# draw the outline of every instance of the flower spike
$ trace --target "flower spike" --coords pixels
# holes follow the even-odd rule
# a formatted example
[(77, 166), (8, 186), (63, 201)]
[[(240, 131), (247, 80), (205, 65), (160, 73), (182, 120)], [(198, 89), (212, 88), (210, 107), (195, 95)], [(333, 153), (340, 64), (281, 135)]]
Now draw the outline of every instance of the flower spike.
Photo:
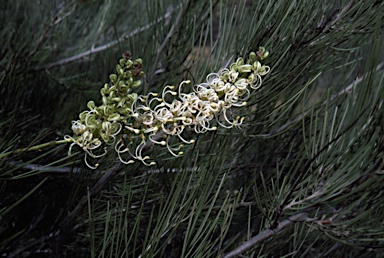
[[(251, 96), (251, 92), (259, 89), (262, 84), (262, 77), (269, 73), (270, 67), (262, 64), (263, 60), (268, 57), (269, 53), (264, 47), (260, 47), (257, 52), (251, 52), (248, 59), (238, 58), (236, 62), (216, 73), (208, 74), (205, 82), (193, 86), (193, 91), (189, 93), (183, 92), (184, 86), (191, 83), (189, 80), (182, 81), (177, 88), (173, 86), (165, 86), (160, 94), (151, 92), (145, 96), (140, 96), (131, 90), (141, 85), (141, 78), (144, 74), (141, 59), (132, 60), (130, 53), (125, 52), (116, 67), (116, 73), (109, 75), (110, 83), (105, 84), (100, 91), (102, 99), (102, 105), (97, 107), (94, 101), (89, 101), (87, 106), (89, 110), (82, 112), (77, 120), (72, 122), (72, 129), (74, 136), (65, 136), (64, 139), (70, 142), (69, 154), (75, 144), (85, 151), (85, 164), (94, 170), (98, 165), (93, 166), (87, 161), (89, 157), (96, 159), (108, 154), (106, 145), (114, 145), (114, 149), (120, 161), (125, 164), (132, 164), (135, 158), (148, 166), (157, 164), (148, 156), (142, 156), (148, 143), (164, 146), (172, 156), (178, 157), (183, 154), (181, 150), (182, 144), (175, 148), (170, 146), (170, 141), (174, 139), (180, 143), (193, 144), (195, 140), (185, 139), (183, 135), (184, 130), (189, 129), (199, 133), (203, 133), (216, 130), (220, 127), (227, 129), (234, 127), (240, 129), (245, 118), (236, 114), (236, 110), (247, 105), (247, 101)], [(131, 157), (127, 161), (121, 157), (126, 153)], [(160, 133), (163, 135), (163, 140), (156, 136)], [(123, 142), (128, 141), (128, 146)]]

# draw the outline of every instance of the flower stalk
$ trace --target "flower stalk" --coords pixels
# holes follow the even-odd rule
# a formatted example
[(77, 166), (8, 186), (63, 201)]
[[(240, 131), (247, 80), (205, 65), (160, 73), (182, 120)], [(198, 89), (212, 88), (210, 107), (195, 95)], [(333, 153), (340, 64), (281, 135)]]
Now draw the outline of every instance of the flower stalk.
[(69, 143), (72, 141), (69, 139), (65, 139), (63, 140), (53, 141), (37, 145), (25, 148), (23, 148), (15, 150), (2, 153), (0, 153), (0, 159), (4, 158), (12, 154), (18, 154), (24, 152), (39, 150), (44, 148), (63, 144)]

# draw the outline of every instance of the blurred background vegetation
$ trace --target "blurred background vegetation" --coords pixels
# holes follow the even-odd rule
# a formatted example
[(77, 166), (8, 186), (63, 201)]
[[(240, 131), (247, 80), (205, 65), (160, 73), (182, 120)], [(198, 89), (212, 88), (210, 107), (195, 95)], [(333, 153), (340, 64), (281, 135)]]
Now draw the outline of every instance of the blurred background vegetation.
[(98, 169), (90, 171), (83, 163), (82, 152), (67, 157), (68, 146), (54, 146), (38, 151), (16, 153), (0, 158), (0, 257), (223, 257), (372, 257), (381, 257), (384, 249), (384, 149), (383, 22), (384, 4), (381, 0), (293, 1), (267, 0), (258, 1), (206, 0), (183, 1), (61, 0), (5, 0), (0, 3), (0, 154), (46, 142), (62, 139), (65, 134), (71, 134), (70, 124), (92, 99), (100, 104), (100, 89), (114, 70), (118, 60), (125, 51), (130, 50), (134, 58), (142, 58), (146, 75), (137, 93), (160, 92), (165, 85), (177, 85), (186, 78), (195, 83), (203, 82), (207, 74), (217, 71), (264, 45), (271, 53), (265, 63), (271, 67), (261, 89), (254, 93), (249, 105), (241, 110), (246, 117), (242, 130), (232, 129), (199, 136), (194, 146), (188, 146), (183, 157), (174, 159), (161, 148), (150, 150), (157, 163), (156, 168), (137, 164), (125, 166), (117, 165), (115, 157), (105, 158)]

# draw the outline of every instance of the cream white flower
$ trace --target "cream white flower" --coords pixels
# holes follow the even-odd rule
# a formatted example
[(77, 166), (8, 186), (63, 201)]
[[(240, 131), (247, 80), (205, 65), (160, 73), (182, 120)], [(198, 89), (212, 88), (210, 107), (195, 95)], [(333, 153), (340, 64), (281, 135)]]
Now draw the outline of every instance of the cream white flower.
[(111, 85), (105, 84), (101, 91), (103, 105), (97, 107), (93, 101), (88, 102), (89, 111), (85, 111), (80, 114), (80, 120), (72, 122), (73, 137), (65, 136), (72, 141), (69, 153), (74, 145), (78, 145), (86, 152), (85, 161), (89, 167), (94, 168), (87, 160), (88, 156), (95, 159), (103, 156), (108, 152), (105, 147), (99, 155), (94, 153), (97, 149), (102, 148), (103, 144), (114, 145), (114, 149), (122, 163), (127, 164), (133, 163), (132, 158), (140, 161), (146, 165), (154, 165), (149, 156), (143, 156), (144, 149), (148, 142), (156, 145), (165, 146), (171, 155), (176, 156), (184, 154), (181, 150), (184, 144), (193, 144), (195, 139), (187, 139), (182, 135), (186, 129), (190, 129), (197, 133), (203, 133), (216, 130), (220, 127), (225, 128), (240, 127), (245, 118), (235, 114), (237, 109), (247, 105), (247, 101), (251, 96), (251, 92), (260, 88), (262, 83), (262, 76), (266, 75), (270, 70), (269, 66), (262, 65), (261, 61), (270, 53), (261, 47), (257, 53), (251, 53), (246, 61), (242, 58), (238, 58), (229, 68), (224, 68), (218, 73), (211, 73), (207, 75), (205, 82), (195, 85), (192, 92), (188, 93), (184, 92), (184, 86), (190, 84), (190, 81), (182, 81), (177, 89), (173, 86), (165, 86), (160, 95), (152, 92), (145, 96), (139, 96), (130, 90), (140, 85), (139, 77), (143, 75), (141, 68), (141, 58), (133, 61), (124, 54), (116, 68), (117, 73), (110, 76)]

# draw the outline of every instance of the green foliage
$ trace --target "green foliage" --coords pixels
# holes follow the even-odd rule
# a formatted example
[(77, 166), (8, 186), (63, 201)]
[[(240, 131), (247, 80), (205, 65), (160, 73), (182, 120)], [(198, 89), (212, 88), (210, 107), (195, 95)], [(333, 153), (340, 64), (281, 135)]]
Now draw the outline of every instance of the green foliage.
[[(383, 18), (384, 4), (380, 1), (201, 1), (110, 1), (17, 1), (0, 2), (0, 85), (0, 240), (0, 255), (11, 257), (42, 256), (97, 257), (234, 257), (241, 254), (251, 257), (368, 257), (380, 256), (384, 247), (383, 165), (384, 87)], [(112, 154), (103, 156), (97, 169), (91, 171), (84, 165), (82, 152), (67, 156), (68, 146), (52, 146), (70, 132), (70, 124), (91, 99), (100, 104), (100, 89), (115, 70), (116, 62), (126, 50), (130, 50), (134, 58), (142, 58), (146, 74), (137, 93), (161, 92), (166, 85), (178, 85), (185, 80), (192, 80), (185, 90), (191, 92), (194, 85), (204, 82), (208, 73), (215, 72), (258, 49), (261, 44), (271, 52), (264, 62), (272, 69), (263, 79), (263, 85), (253, 93), (246, 106), (240, 108), (239, 116), (245, 117), (240, 130), (236, 128), (196, 136), (193, 132), (185, 132), (198, 140), (186, 147), (182, 156), (173, 158), (162, 148), (150, 148), (146, 151), (156, 162), (156, 166), (147, 167), (140, 164), (120, 165)], [(49, 147), (39, 151), (25, 152), (35, 145)]]

